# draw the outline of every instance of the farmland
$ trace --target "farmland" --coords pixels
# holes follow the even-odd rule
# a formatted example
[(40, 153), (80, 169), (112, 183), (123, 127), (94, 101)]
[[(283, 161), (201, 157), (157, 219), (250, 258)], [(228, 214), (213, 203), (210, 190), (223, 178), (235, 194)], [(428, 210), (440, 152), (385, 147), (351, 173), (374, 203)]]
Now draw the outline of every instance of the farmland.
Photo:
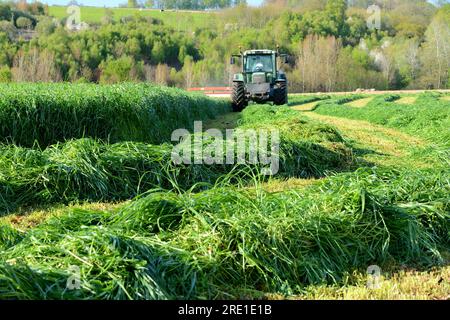
[[(112, 14), (115, 22), (119, 21), (123, 18), (132, 16), (143, 17), (147, 17), (161, 20), (165, 25), (179, 31), (193, 30), (195, 28), (206, 28), (209, 24), (214, 22), (215, 16), (214, 12), (188, 11), (168, 10), (161, 12), (160, 10), (150, 9), (142, 9), (142, 10), (130, 8), (108, 8)], [(101, 23), (102, 19), (105, 15), (105, 8), (82, 6), (80, 9), (80, 15), (81, 21), (88, 23)], [(49, 6), (49, 15), (62, 19), (69, 16), (66, 6)]]
[[(0, 107), (1, 139), (0, 176), (0, 299), (211, 299), (260, 298), (283, 299), (358, 298), (447, 298), (449, 284), (439, 280), (448, 278), (450, 195), (449, 139), (450, 103), (446, 94), (433, 92), (414, 95), (388, 94), (373, 96), (365, 94), (291, 96), (290, 106), (251, 105), (241, 113), (229, 113), (228, 103), (177, 90), (144, 85), (93, 86), (87, 85), (22, 84), (2, 87)], [(249, 163), (240, 165), (174, 164), (170, 163), (170, 132), (181, 127), (192, 129), (194, 120), (205, 120), (205, 128), (280, 130), (280, 171), (273, 177), (262, 176), (258, 167)], [(367, 266), (377, 264), (383, 269), (382, 290), (370, 290), (365, 287)], [(81, 288), (67, 291), (67, 279), (73, 275), (74, 265), (81, 273)]]

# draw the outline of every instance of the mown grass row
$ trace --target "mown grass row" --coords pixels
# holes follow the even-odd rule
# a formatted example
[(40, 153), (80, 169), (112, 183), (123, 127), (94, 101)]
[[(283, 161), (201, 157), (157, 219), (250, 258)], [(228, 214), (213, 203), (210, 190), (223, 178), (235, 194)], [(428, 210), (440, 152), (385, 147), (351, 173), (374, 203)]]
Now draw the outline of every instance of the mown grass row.
[(88, 137), (100, 139), (113, 143), (123, 141), (134, 141), (158, 144), (169, 141), (172, 131), (179, 128), (192, 129), (194, 120), (205, 120), (230, 111), (229, 102), (208, 98), (202, 95), (188, 93), (179, 89), (155, 86), (148, 84), (123, 84), (106, 86), (87, 84), (0, 84), (0, 141), (30, 147), (37, 144), (43, 147), (70, 139)]
[[(356, 94), (349, 95), (343, 95), (335, 96), (329, 95), (307, 96), (295, 95), (290, 98), (289, 106), (293, 106), (297, 111), (301, 110), (302, 111), (313, 111), (320, 105), (328, 105), (330, 104), (335, 105), (339, 105), (362, 99), (368, 96), (365, 95)], [(300, 107), (304, 105), (304, 108)]]
[[(354, 173), (342, 174), (327, 179), (320, 184), (303, 190), (270, 194), (259, 188), (240, 189), (227, 185), (199, 193), (151, 192), (116, 212), (72, 211), (26, 232), (20, 232), (4, 225), (0, 243), (0, 299), (187, 299), (260, 297), (266, 293), (278, 293), (284, 295), (299, 294), (305, 285), (319, 283), (339, 283), (350, 270), (374, 264), (380, 265), (393, 259), (400, 263), (426, 265), (443, 263), (440, 249), (449, 247), (449, 201), (450, 184), (448, 171), (436, 170), (398, 171), (375, 169), (360, 169)], [(67, 283), (77, 275), (80, 270), (80, 289), (68, 290)]]
[[(136, 142), (124, 142), (109, 144), (92, 139), (85, 138), (65, 142), (41, 149), (18, 147), (14, 145), (0, 145), (0, 214), (5, 214), (13, 211), (22, 206), (80, 201), (113, 201), (129, 199), (152, 188), (158, 187), (169, 189), (176, 187), (186, 191), (193, 185), (203, 181), (203, 188), (208, 188), (224, 175), (230, 179), (243, 178), (251, 171), (261, 170), (262, 164), (251, 164), (248, 145), (246, 149), (244, 163), (238, 164), (236, 153), (234, 163), (226, 164), (224, 153), (222, 164), (189, 164), (175, 165), (172, 160), (173, 145), (169, 144), (155, 145)], [(281, 129), (280, 153), (272, 155), (280, 158), (278, 176), (291, 177), (321, 177), (331, 172), (348, 169), (353, 163), (352, 151), (336, 130), (326, 125), (303, 119), (300, 113), (292, 111), (288, 107), (254, 106), (244, 112), (240, 129)], [(209, 137), (194, 147), (190, 157), (192, 163), (195, 147), (200, 147), (204, 151), (213, 143), (218, 143)], [(228, 145), (229, 141), (219, 139), (219, 144)], [(268, 116), (272, 120), (264, 122), (258, 120)]]
[(450, 102), (439, 98), (443, 94), (435, 93), (425, 93), (420, 95), (414, 104), (410, 105), (396, 104), (395, 102), (401, 96), (395, 95), (389, 95), (376, 97), (364, 107), (360, 108), (353, 108), (335, 103), (321, 103), (314, 111), (320, 114), (343, 117), (353, 119), (369, 121), (369, 122), (395, 128), (405, 132), (425, 138), (431, 141), (447, 147), (450, 147), (450, 132), (448, 129), (450, 126)]
[(306, 96), (298, 95), (293, 95), (289, 97), (289, 105), (292, 106), (305, 104), (329, 99), (332, 97), (329, 95), (310, 95)]

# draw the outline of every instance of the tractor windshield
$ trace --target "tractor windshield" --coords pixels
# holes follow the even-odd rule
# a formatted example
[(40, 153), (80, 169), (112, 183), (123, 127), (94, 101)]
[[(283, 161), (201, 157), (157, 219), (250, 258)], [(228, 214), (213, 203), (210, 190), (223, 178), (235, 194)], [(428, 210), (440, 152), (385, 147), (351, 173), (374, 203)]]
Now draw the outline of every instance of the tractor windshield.
[(265, 54), (267, 55), (249, 55), (246, 57), (245, 64), (245, 72), (249, 73), (260, 72), (273, 72), (273, 62), (272, 55)]

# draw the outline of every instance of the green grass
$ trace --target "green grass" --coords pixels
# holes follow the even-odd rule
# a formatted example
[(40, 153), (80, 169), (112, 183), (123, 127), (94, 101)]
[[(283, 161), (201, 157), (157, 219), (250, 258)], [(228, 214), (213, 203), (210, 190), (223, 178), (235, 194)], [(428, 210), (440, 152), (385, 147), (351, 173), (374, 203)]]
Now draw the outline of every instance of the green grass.
[[(177, 12), (169, 10), (162, 12), (158, 10), (143, 10), (128, 8), (110, 8), (114, 15), (114, 19), (117, 23), (123, 17), (133, 16), (148, 17), (161, 20), (164, 24), (177, 30), (184, 31), (195, 30), (195, 28), (206, 28), (215, 18), (215, 13), (207, 12), (191, 12), (181, 11)], [(100, 23), (105, 14), (105, 9), (98, 7), (89, 7), (83, 6), (81, 9), (81, 21), (88, 23)], [(49, 15), (62, 19), (68, 17), (67, 11), (67, 7), (63, 6), (49, 6)]]
[(428, 139), (430, 141), (449, 147), (450, 145), (450, 132), (448, 129), (450, 126), (450, 102), (440, 99), (440, 94), (432, 93), (421, 94), (413, 105), (401, 105), (394, 102), (401, 97), (398, 95), (389, 95), (376, 97), (364, 107), (360, 108), (353, 108), (340, 105), (337, 103), (323, 103), (319, 105), (315, 112), (325, 115), (329, 115), (368, 121), (372, 123), (398, 129), (402, 131)]
[[(450, 168), (439, 154), (446, 146), (442, 133), (449, 115), (448, 105), (436, 96), (423, 95), (412, 105), (396, 105), (397, 95), (379, 96), (362, 108), (347, 107), (345, 103), (366, 97), (362, 95), (332, 97), (318, 103), (317, 114), (327, 114), (376, 123), (405, 132), (402, 142), (390, 149), (386, 135), (395, 140), (399, 131), (383, 128), (370, 144), (379, 155), (392, 159), (401, 153), (396, 161), (365, 162), (364, 138), (371, 132), (357, 135), (357, 123), (348, 123), (340, 130), (316, 117), (293, 110), (286, 106), (251, 105), (237, 117), (223, 117), (240, 129), (279, 129), (281, 138), (281, 170), (279, 175), (267, 181), (258, 175), (258, 169), (247, 164), (237, 167), (197, 165), (176, 167), (167, 161), (171, 144), (154, 145), (132, 141), (113, 144), (92, 139), (77, 139), (41, 148), (27, 148), (10, 145), (1, 145), (0, 166), (0, 192), (5, 207), (18, 208), (17, 215), (0, 219), (0, 299), (121, 299), (294, 298), (347, 297), (340, 288), (353, 285), (352, 275), (374, 264), (384, 267), (395, 265), (425, 269), (448, 265), (448, 249), (450, 245)], [(30, 214), (30, 220), (13, 222), (28, 211), (20, 206), (78, 202), (83, 204), (65, 209), (59, 204), (49, 210), (51, 218), (44, 218), (45, 213)], [(80, 290), (67, 290), (67, 280), (74, 275), (74, 266), (80, 269)], [(181, 93), (168, 100), (168, 107), (185, 105), (190, 99), (180, 101)], [(431, 157), (433, 166), (411, 166), (416, 158), (422, 162)], [(426, 155), (419, 151), (429, 144), (437, 150)], [(122, 198), (128, 199), (136, 195), (135, 199), (117, 205), (114, 200)], [(376, 298), (384, 295), (358, 293), (361, 297)], [(300, 178), (315, 178), (296, 184), (291, 180)], [(113, 201), (111, 205), (96, 205), (95, 201)], [(77, 103), (77, 99), (67, 100), (66, 107)], [(393, 291), (385, 291), (384, 297), (392, 297)], [(192, 121), (192, 117), (183, 116), (181, 121)], [(423, 126), (428, 120), (436, 127)], [(406, 161), (409, 152), (418, 152)], [(425, 144), (417, 137), (430, 140)], [(299, 97), (298, 102), (311, 103)], [(296, 185), (288, 190), (288, 182)]]
[(30, 147), (36, 144), (43, 147), (70, 139), (89, 137), (111, 142), (136, 141), (156, 144), (169, 141), (173, 130), (180, 128), (192, 130), (194, 120), (206, 120), (229, 111), (230, 107), (227, 101), (211, 99), (199, 94), (193, 94), (179, 89), (155, 86), (148, 84), (129, 84), (114, 85), (74, 84), (14, 84), (0, 85), (0, 141)]
[(318, 96), (310, 95), (294, 95), (289, 98), (289, 106), (293, 106), (295, 110), (300, 111), (314, 111), (319, 105), (323, 105), (334, 104), (340, 105), (365, 98), (365, 95), (358, 95), (344, 95), (340, 96), (332, 95), (316, 95)]
[[(75, 201), (115, 201), (129, 199), (150, 189), (158, 187), (169, 189), (176, 187), (187, 191), (192, 185), (203, 182), (203, 188), (212, 185), (224, 175), (232, 174), (227, 179), (243, 178), (250, 172), (261, 168), (257, 165), (252, 165), (247, 147), (245, 163), (238, 165), (208, 165), (204, 164), (176, 165), (171, 161), (172, 144), (153, 145), (135, 142), (122, 142), (114, 144), (108, 144), (88, 138), (84, 138), (54, 145), (42, 149), (20, 147), (13, 145), (0, 145), (0, 215), (12, 212), (23, 206), (57, 203), (69, 203)], [(305, 120), (300, 114), (285, 107), (258, 106), (249, 108), (243, 112), (243, 122), (239, 128), (244, 129), (281, 129), (280, 158), (280, 170), (278, 175), (284, 177), (321, 177), (335, 171), (347, 170), (353, 161), (350, 148), (333, 128), (313, 121)], [(198, 146), (204, 148), (215, 141), (206, 135), (207, 139)], [(270, 121), (264, 123), (258, 119), (266, 117), (268, 113)], [(227, 140), (219, 142), (228, 145)]]
[[(229, 186), (216, 188), (200, 193), (153, 192), (114, 212), (74, 210), (23, 233), (4, 225), (0, 269), (0, 298), (39, 299), (145, 299), (262, 297), (265, 293), (278, 293), (286, 296), (301, 293), (304, 286), (312, 284), (337, 283), (343, 279), (349, 270), (376, 263), (382, 264), (394, 259), (402, 263), (428, 265), (444, 263), (439, 248), (449, 245), (448, 176), (429, 170), (395, 172), (376, 170), (360, 170), (355, 173), (336, 176), (303, 191), (294, 191), (269, 194), (258, 187), (245, 191)], [(71, 276), (70, 267), (75, 265), (81, 269), (81, 290), (66, 290), (67, 279)]]
[(292, 106), (301, 105), (324, 100), (331, 99), (331, 95), (322, 95), (314, 96), (309, 95), (305, 96), (299, 95), (289, 96), (289, 105)]

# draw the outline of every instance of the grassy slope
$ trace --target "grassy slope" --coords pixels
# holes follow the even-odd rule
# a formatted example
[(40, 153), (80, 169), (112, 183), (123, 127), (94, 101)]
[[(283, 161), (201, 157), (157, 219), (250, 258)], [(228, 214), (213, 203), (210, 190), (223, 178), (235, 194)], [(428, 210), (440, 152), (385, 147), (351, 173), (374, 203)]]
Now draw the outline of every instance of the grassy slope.
[[(164, 24), (178, 30), (193, 30), (196, 28), (206, 28), (215, 17), (214, 13), (178, 11), (180, 12), (168, 11), (161, 12), (158, 10), (144, 10), (125, 8), (110, 8), (114, 14), (114, 18), (117, 22), (120, 18), (130, 16), (137, 15), (145, 17), (150, 17), (162, 20)], [(100, 23), (102, 18), (105, 14), (105, 9), (98, 7), (81, 7), (81, 21), (88, 23)], [(49, 6), (49, 15), (54, 16), (60, 19), (68, 16), (67, 12), (67, 7), (57, 6)]]

